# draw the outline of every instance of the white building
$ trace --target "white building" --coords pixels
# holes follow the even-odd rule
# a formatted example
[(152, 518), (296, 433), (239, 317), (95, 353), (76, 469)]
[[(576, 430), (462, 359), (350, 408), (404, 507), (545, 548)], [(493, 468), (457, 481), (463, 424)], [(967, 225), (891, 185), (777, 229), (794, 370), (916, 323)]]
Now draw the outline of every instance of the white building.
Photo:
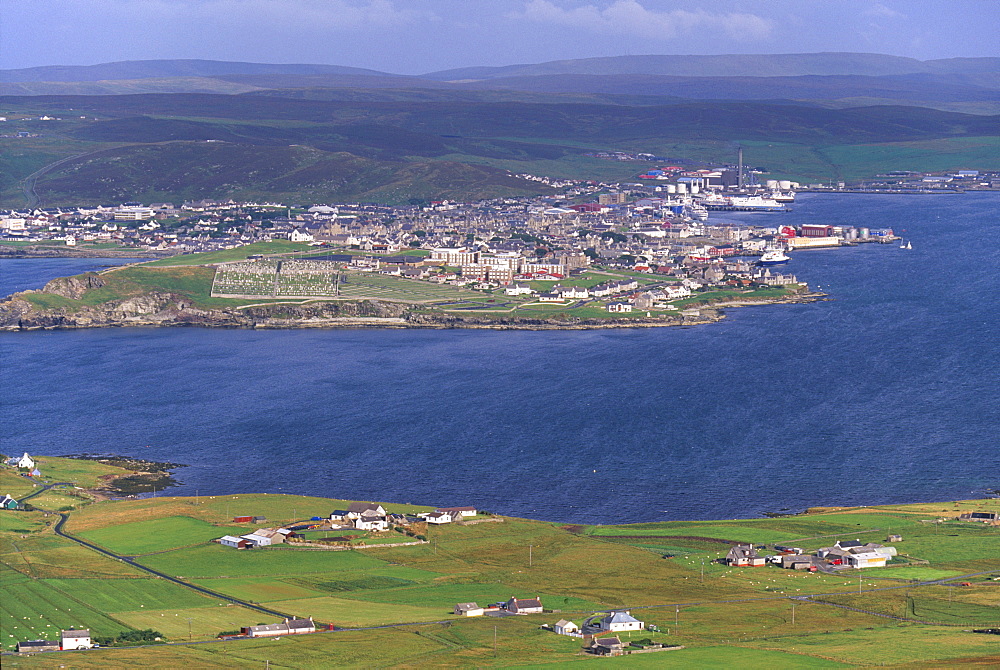
[(90, 631), (86, 629), (61, 630), (61, 650), (90, 649), (92, 646)]
[(574, 635), (579, 634), (579, 627), (571, 621), (561, 619), (554, 624), (554, 632), (561, 635)]
[(35, 461), (29, 456), (28, 452), (24, 452), (23, 456), (19, 458), (15, 457), (9, 459), (8, 464), (18, 468), (22, 468), (33, 469), (35, 466)]
[(644, 627), (644, 622), (638, 620), (631, 616), (628, 610), (622, 611), (614, 611), (608, 615), (601, 619), (601, 630), (609, 632), (618, 632), (642, 630)]

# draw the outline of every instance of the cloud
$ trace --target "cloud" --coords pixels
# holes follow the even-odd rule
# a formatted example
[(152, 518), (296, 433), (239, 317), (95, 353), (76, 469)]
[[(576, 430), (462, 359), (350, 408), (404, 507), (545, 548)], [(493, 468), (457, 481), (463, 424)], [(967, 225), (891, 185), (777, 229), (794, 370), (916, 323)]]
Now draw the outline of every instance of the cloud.
[(617, 0), (603, 8), (590, 4), (567, 8), (559, 7), (549, 0), (529, 0), (521, 11), (508, 14), (509, 18), (545, 24), (563, 26), (597, 32), (623, 34), (641, 38), (670, 39), (682, 34), (700, 30), (721, 30), (731, 37), (750, 41), (765, 39), (771, 35), (774, 25), (772, 21), (750, 13), (711, 13), (704, 10), (682, 10), (660, 11), (646, 9), (638, 0)]
[(148, 21), (164, 20), (219, 21), (218, 27), (225, 29), (237, 25), (250, 24), (280, 26), (306, 26), (319, 30), (352, 30), (370, 28), (400, 27), (420, 20), (436, 20), (436, 16), (426, 11), (400, 8), (391, 0), (97, 0), (86, 4), (100, 8), (105, 15), (130, 15)]
[(906, 18), (906, 15), (891, 8), (881, 3), (877, 2), (870, 7), (866, 9), (863, 13), (867, 16), (875, 18), (884, 18), (889, 19)]

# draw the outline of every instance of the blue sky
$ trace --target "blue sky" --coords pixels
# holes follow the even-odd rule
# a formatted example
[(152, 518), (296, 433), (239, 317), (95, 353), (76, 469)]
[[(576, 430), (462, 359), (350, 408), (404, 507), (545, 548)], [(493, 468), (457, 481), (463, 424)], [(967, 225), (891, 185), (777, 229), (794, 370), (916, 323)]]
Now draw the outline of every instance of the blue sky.
[(788, 53), (828, 51), (874, 52), (925, 59), (1000, 55), (1000, 0), (714, 0), (707, 2), (664, 0), (0, 0), (0, 68), (164, 58), (194, 58), (282, 63), (328, 63), (410, 74), (475, 65), (501, 65), (598, 56), (657, 54)]

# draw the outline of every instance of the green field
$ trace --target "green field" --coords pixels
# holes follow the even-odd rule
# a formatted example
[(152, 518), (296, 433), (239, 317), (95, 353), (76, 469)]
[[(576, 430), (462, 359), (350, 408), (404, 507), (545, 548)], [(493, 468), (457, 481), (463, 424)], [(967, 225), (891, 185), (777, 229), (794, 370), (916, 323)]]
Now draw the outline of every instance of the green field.
[(219, 527), (198, 519), (181, 516), (169, 517), (128, 523), (80, 533), (81, 537), (123, 555), (136, 555), (162, 551), (182, 547), (203, 544), (227, 534), (242, 534), (246, 532), (246, 528), (236, 527)]
[(340, 295), (344, 298), (371, 298), (395, 301), (427, 302), (443, 300), (482, 299), (482, 294), (464, 288), (373, 273), (350, 273), (345, 281), (340, 284)]
[[(1000, 624), (1000, 528), (976, 523), (929, 521), (967, 511), (996, 509), (995, 499), (865, 508), (821, 509), (778, 518), (582, 526), (499, 517), (492, 523), (427, 528), (430, 544), (333, 552), (292, 546), (240, 551), (205, 542), (226, 532), (251, 530), (252, 524), (231, 524), (232, 515), (264, 515), (271, 526), (328, 514), (349, 501), (282, 495), (242, 494), (191, 498), (164, 497), (92, 504), (79, 497), (65, 529), (118, 552), (141, 553), (140, 563), (227, 596), (264, 605), (279, 612), (352, 628), (421, 622), (425, 624), (259, 641), (92, 651), (72, 656), (72, 667), (244, 667), (267, 661), (285, 667), (376, 666), (499, 667), (596, 662), (580, 653), (580, 640), (555, 635), (539, 627), (563, 617), (577, 621), (596, 611), (623, 607), (663, 632), (642, 634), (686, 649), (606, 661), (626, 667), (817, 667), (882, 663), (905, 667), (991, 667), (1000, 661), (994, 639), (966, 631)], [(60, 628), (82, 625), (98, 636), (151, 627), (176, 643), (275, 619), (156, 577), (52, 534), (52, 515), (0, 511), (0, 643), (7, 650), (19, 639), (54, 637)], [(919, 563), (870, 570), (812, 574), (773, 567), (735, 569), (716, 562), (729, 546), (714, 540), (791, 543), (812, 550), (841, 538), (883, 541), (890, 532), (904, 537), (893, 546)], [(452, 614), (455, 602), (499, 602), (510, 597), (540, 596), (547, 613), (528, 617), (465, 619)], [(4, 667), (46, 667), (44, 659), (4, 657)], [(78, 476), (95, 479), (103, 465), (88, 463)], [(392, 504), (392, 511), (415, 511), (414, 505)], [(921, 584), (921, 580), (953, 579), (943, 584)]]
[(383, 562), (359, 551), (297, 551), (293, 549), (271, 548), (249, 551), (241, 551), (214, 544), (145, 557), (144, 564), (169, 574), (182, 575), (186, 578), (267, 575), (274, 574), (287, 575), (310, 574), (328, 572), (360, 571), (385, 566)]
[(277, 240), (267, 242), (259, 242), (231, 249), (174, 256), (144, 263), (144, 267), (175, 267), (180, 266), (203, 265), (244, 260), (251, 255), (264, 254), (284, 254), (292, 252), (314, 250), (315, 248), (306, 243)]

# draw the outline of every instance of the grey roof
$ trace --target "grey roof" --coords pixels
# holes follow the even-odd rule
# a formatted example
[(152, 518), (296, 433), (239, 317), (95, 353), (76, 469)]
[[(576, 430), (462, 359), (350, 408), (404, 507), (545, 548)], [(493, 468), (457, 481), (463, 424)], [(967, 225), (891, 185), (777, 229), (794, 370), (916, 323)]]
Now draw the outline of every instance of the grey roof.
[(603, 622), (607, 624), (618, 623), (642, 623), (633, 617), (626, 611), (615, 611), (602, 619)]

